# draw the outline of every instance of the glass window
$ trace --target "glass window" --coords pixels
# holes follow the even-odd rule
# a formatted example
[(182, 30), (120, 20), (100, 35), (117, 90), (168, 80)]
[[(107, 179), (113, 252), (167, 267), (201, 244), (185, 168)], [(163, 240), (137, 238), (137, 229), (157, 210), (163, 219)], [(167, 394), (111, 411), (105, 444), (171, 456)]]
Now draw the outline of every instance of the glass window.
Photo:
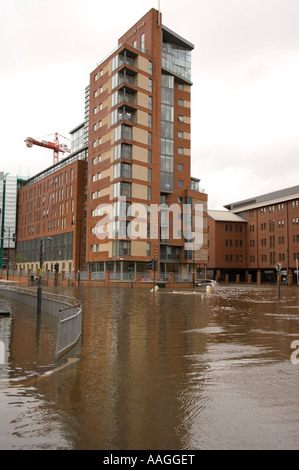
[(149, 78), (148, 81), (148, 91), (151, 92), (153, 91), (152, 83), (152, 79)]
[(174, 122), (174, 110), (173, 106), (162, 104), (161, 107), (161, 120), (165, 121)]
[(120, 241), (113, 241), (112, 244), (112, 255), (115, 256), (130, 256), (131, 254), (131, 242), (129, 241), (124, 241), (118, 240)]
[(150, 95), (148, 98), (148, 106), (149, 110), (152, 110), (152, 98)]
[(141, 50), (145, 50), (145, 33), (142, 33), (140, 37), (140, 46)]
[(131, 197), (131, 183), (123, 181), (119, 182), (114, 184), (113, 193), (113, 197), (121, 197), (119, 196)]

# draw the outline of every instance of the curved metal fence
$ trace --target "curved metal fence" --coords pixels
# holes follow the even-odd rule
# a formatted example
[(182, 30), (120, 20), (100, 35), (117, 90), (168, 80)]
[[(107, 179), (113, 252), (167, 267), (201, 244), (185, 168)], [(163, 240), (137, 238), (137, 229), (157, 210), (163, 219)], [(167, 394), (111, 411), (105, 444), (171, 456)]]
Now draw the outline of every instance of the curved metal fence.
[[(56, 337), (55, 358), (57, 359), (62, 356), (74, 346), (76, 345), (82, 333), (82, 302), (78, 299), (50, 292), (44, 291), (42, 293), (42, 312), (50, 315), (54, 315), (57, 320), (56, 329)], [(14, 286), (2, 285), (4, 286), (0, 286), (0, 295), (13, 299), (22, 301), (33, 308), (36, 308), (37, 302), (37, 291), (38, 290)]]

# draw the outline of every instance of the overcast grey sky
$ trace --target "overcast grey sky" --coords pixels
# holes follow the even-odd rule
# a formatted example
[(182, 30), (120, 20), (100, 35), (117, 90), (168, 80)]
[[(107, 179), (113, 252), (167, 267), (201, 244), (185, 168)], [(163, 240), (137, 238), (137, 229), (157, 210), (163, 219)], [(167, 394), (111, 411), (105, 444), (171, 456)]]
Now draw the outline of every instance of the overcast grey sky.
[[(209, 209), (218, 209), (230, 202), (299, 184), (299, 0), (177, 0), (160, 0), (163, 23), (194, 44), (195, 49), (192, 53), (192, 175), (201, 179), (200, 185), (209, 194)], [(25, 176), (31, 176), (51, 165), (53, 160), (52, 151), (36, 147), (28, 149), (23, 141), (27, 136), (41, 138), (57, 132), (69, 138), (69, 131), (84, 120), (84, 90), (89, 81), (89, 75), (99, 62), (117, 46), (117, 40), (152, 7), (158, 8), (158, 1), (136, 0), (106, 2), (97, 0), (0, 0), (0, 38), (1, 170)]]

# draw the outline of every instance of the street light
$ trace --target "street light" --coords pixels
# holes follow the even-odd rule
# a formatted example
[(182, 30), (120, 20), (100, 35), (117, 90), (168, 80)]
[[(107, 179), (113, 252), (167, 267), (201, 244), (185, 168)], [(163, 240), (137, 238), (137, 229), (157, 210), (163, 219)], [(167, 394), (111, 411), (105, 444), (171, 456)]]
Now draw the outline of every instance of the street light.
[[(44, 238), (40, 238), (40, 264), (38, 280), (37, 297), (37, 314), (40, 314), (41, 312), (42, 291), (42, 288), (41, 275), (43, 263), (44, 247)], [(46, 237), (47, 240), (51, 240), (52, 242), (52, 238), (50, 237)]]
[[(80, 284), (80, 278), (81, 260), (81, 219), (76, 219), (73, 218), (71, 222), (71, 225), (73, 229), (75, 226), (75, 222), (78, 220), (79, 222), (79, 235), (78, 239), (79, 243), (78, 252), (78, 274), (77, 272), (78, 287)], [(75, 240), (76, 240), (75, 245), (75, 251), (77, 248), (77, 233), (74, 235), (76, 235)], [(75, 257), (74, 259), (76, 264), (76, 250), (75, 252)], [(75, 268), (76, 270), (76, 266), (75, 264)]]
[(275, 268), (277, 272), (277, 276), (278, 292), (278, 299), (280, 299), (280, 272), (282, 267), (281, 263), (277, 263), (275, 266)]

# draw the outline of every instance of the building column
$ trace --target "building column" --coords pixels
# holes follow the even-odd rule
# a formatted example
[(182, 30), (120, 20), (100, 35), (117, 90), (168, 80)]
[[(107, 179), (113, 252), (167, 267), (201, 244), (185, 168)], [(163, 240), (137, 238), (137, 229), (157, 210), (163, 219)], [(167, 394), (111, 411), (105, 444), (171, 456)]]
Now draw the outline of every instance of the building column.
[(259, 270), (257, 270), (257, 285), (261, 285), (261, 271)]

